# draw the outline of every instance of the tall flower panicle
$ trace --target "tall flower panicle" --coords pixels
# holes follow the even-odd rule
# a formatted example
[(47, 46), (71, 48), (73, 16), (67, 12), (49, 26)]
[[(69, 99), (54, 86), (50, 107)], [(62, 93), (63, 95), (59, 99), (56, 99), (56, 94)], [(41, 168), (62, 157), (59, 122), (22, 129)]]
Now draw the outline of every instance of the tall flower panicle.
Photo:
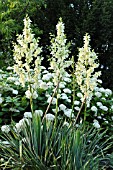
[[(21, 34), (17, 36), (17, 43), (14, 43), (14, 59), (16, 64), (14, 66), (14, 70), (19, 76), (19, 80), (23, 87), (25, 86), (26, 82), (33, 83), (34, 83), (36, 87), (38, 83), (38, 76), (40, 75), (41, 67), (40, 67), (42, 59), (40, 56), (42, 49), (43, 48), (39, 47), (39, 38), (37, 41), (34, 37), (34, 33), (33, 35), (32, 31), (30, 27), (31, 25), (31, 21), (29, 17), (27, 15), (24, 20), (24, 27), (22, 36)], [(33, 69), (30, 68), (32, 67)]]
[(90, 103), (90, 101), (92, 97), (93, 93), (92, 93), (97, 85), (98, 81), (98, 77), (102, 74), (101, 73), (100, 71), (96, 72), (95, 69), (99, 67), (99, 63), (97, 61), (98, 58), (95, 52), (93, 51), (95, 50), (91, 50), (91, 48), (89, 44), (90, 40), (90, 37), (87, 33), (84, 37), (84, 46), (81, 48), (79, 48), (78, 62), (76, 64), (76, 69), (75, 73), (76, 77), (76, 80), (79, 86), (82, 93), (86, 98), (87, 105), (91, 104)]
[(51, 54), (52, 56), (50, 60), (50, 69), (52, 69), (54, 73), (54, 81), (53, 79), (55, 86), (58, 82), (60, 78), (61, 79), (68, 73), (65, 70), (65, 68), (68, 68), (72, 63), (73, 62), (68, 59), (69, 57), (69, 44), (65, 44), (67, 43), (66, 35), (65, 37), (64, 30), (65, 26), (64, 25), (61, 18), (60, 19), (57, 25), (56, 26), (57, 32), (57, 36), (52, 38), (51, 41)]
[(18, 35), (17, 39), (17, 43), (18, 44), (14, 43), (14, 59), (16, 63), (14, 66), (14, 70), (19, 76), (19, 80), (23, 87), (25, 87), (26, 84), (28, 89), (26, 92), (26, 97), (30, 99), (30, 103), (32, 115), (34, 112), (33, 103), (33, 99), (35, 99), (38, 97), (37, 90), (39, 83), (38, 79), (39, 81), (41, 70), (41, 62), (43, 58), (41, 58), (40, 54), (43, 48), (39, 47), (39, 39), (35, 40), (34, 35), (32, 32), (31, 27), (30, 29), (31, 21), (30, 19), (27, 15), (24, 20), (24, 26), (23, 33), (22, 35)]

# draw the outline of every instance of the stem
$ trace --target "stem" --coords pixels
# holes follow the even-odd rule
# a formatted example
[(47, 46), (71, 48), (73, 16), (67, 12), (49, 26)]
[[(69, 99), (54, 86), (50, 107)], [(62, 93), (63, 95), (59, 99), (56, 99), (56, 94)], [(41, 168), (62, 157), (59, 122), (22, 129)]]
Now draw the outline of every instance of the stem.
[(53, 98), (59, 86), (60, 80), (59, 80), (53, 94), (49, 104), (47, 107), (46, 111), (45, 111), (43, 119), (45, 117), (48, 111), (53, 100)]
[(72, 84), (72, 90), (73, 94), (72, 95), (73, 99), (72, 104), (72, 114), (74, 109), (75, 93), (75, 76), (74, 72), (75, 74), (74, 61), (74, 56), (72, 56), (72, 62), (73, 60), (72, 68), (73, 70), (72, 75), (73, 79)]
[(57, 119), (58, 107), (58, 87), (57, 89), (57, 97), (56, 102), (56, 106), (55, 119), (55, 125), (56, 127)]
[(30, 82), (31, 78), (30, 76), (30, 72), (28, 72), (28, 83), (29, 81), (28, 87), (30, 91), (31, 95), (30, 100), (30, 104), (32, 115), (34, 113), (33, 102), (32, 93), (33, 95), (32, 90), (33, 90)]
[(30, 99), (30, 104), (32, 115), (34, 113), (33, 104), (33, 100), (31, 96)]
[(74, 125), (75, 124), (76, 124), (77, 121), (82, 109), (84, 104), (86, 100), (86, 95), (84, 95), (84, 99), (82, 103), (79, 111), (76, 117)]
[(56, 116), (58, 112), (58, 90), (57, 88), (57, 93), (56, 106)]
[(84, 124), (86, 120), (86, 104), (85, 102), (85, 106), (84, 117)]

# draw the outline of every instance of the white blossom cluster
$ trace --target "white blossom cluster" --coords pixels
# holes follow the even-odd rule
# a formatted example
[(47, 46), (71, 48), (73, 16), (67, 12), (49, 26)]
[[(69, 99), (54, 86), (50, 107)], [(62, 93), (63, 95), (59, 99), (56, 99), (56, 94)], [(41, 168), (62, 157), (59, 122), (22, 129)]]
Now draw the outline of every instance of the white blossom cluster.
[(1, 98), (2, 94), (0, 94), (0, 104), (2, 104), (3, 100), (3, 99), (2, 96)]
[(87, 33), (84, 37), (84, 45), (81, 49), (80, 47), (79, 50), (78, 60), (76, 64), (76, 71), (75, 69), (76, 80), (78, 84), (83, 95), (84, 96), (86, 96), (86, 101), (88, 106), (92, 97), (93, 93), (92, 93), (96, 86), (97, 86), (98, 78), (101, 74), (99, 70), (99, 72), (95, 72), (95, 69), (98, 68), (99, 65), (96, 60), (98, 59), (96, 53), (92, 50), (91, 49), (90, 44), (89, 46), (90, 38), (90, 37)]
[(68, 59), (69, 57), (69, 44), (66, 44), (67, 40), (65, 35), (64, 32), (64, 25), (61, 19), (60, 20), (56, 26), (57, 32), (57, 34), (56, 39), (54, 36), (51, 40), (51, 54), (52, 56), (50, 60), (50, 68), (48, 69), (52, 69), (54, 74), (53, 79), (54, 77), (53, 81), (55, 85), (57, 84), (59, 80), (64, 78), (65, 76), (66, 78), (67, 71), (66, 73), (65, 68), (68, 68), (72, 63), (72, 61)]
[(18, 44), (14, 43), (14, 59), (15, 61), (14, 70), (19, 76), (19, 80), (24, 88), (27, 81), (29, 87), (30, 84), (34, 84), (33, 85), (32, 91), (31, 89), (27, 89), (29, 90), (26, 92), (27, 99), (28, 98), (33, 95), (34, 96), (35, 94), (35, 99), (38, 95), (36, 93), (36, 88), (38, 84), (38, 80), (40, 76), (41, 68), (41, 63), (42, 59), (40, 55), (42, 49), (43, 48), (39, 47), (39, 38), (37, 41), (34, 37), (34, 35), (32, 32), (31, 27), (30, 29), (31, 21), (27, 15), (26, 18), (24, 20), (24, 28), (23, 33), (22, 35), (18, 35), (17, 39), (17, 43)]

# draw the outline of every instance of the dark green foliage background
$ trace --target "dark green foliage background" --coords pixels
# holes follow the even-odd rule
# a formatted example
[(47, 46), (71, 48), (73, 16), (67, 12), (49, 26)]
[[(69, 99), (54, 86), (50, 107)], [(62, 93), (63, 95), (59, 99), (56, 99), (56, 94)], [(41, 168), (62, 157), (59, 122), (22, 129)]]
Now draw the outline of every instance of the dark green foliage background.
[(98, 53), (100, 64), (100, 68), (102, 72), (103, 87), (113, 89), (113, 56), (112, 58), (113, 50), (113, 1), (109, 0), (56, 0), (31, 0), (33, 1), (27, 0), (1, 0), (0, 3), (0, 62), (0, 68), (4, 68), (7, 66), (12, 64), (12, 41), (16, 41), (16, 35), (22, 33), (23, 27), (23, 19), (27, 13), (32, 21), (32, 28), (36, 38), (37, 37), (40, 36), (41, 40), (40, 41), (41, 45), (43, 45), (43, 55), (45, 58), (44, 62), (45, 66), (48, 66), (47, 59), (47, 55), (49, 55), (48, 46), (50, 41), (49, 38), (49, 33), (55, 34), (55, 27), (60, 17), (62, 17), (63, 21), (65, 24), (65, 32), (67, 36), (68, 41), (72, 41), (71, 51), (71, 55), (75, 55), (75, 62), (77, 59), (78, 50), (77, 48), (83, 46), (83, 37), (86, 32), (90, 34), (91, 38), (91, 45), (94, 50)]

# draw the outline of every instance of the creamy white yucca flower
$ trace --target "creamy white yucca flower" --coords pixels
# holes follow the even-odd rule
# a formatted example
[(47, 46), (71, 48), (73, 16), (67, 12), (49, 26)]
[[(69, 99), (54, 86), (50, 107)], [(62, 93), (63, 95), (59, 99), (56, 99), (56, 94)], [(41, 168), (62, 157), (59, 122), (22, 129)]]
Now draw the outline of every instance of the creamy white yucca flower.
[[(88, 99), (88, 106), (91, 99), (91, 96), (94, 94), (92, 93), (96, 87), (98, 83), (98, 78), (101, 74), (101, 73), (99, 70), (98, 72), (94, 71), (95, 69), (99, 67), (99, 63), (97, 63), (97, 60), (98, 58), (95, 52), (93, 51), (95, 50), (91, 50), (91, 48), (89, 44), (90, 38), (90, 37), (87, 33), (84, 37), (84, 45), (81, 49), (80, 47), (79, 50), (78, 60), (76, 64), (76, 71), (75, 69), (76, 80), (78, 84), (83, 95), (84, 96), (86, 96), (86, 102)], [(90, 99), (89, 97), (90, 95)]]
[[(14, 70), (17, 74), (19, 76), (19, 80), (23, 87), (25, 87), (25, 85), (28, 81), (28, 85), (33, 80), (35, 84), (39, 85), (38, 84), (38, 76), (40, 73), (42, 68), (41, 67), (41, 62), (43, 58), (40, 55), (41, 51), (42, 53), (42, 49), (43, 48), (39, 47), (39, 39), (36, 40), (34, 37), (34, 35), (30, 27), (31, 25), (31, 21), (29, 17), (27, 15), (24, 20), (24, 27), (22, 36), (21, 34), (17, 36), (17, 43), (12, 44), (14, 45), (14, 59), (15, 61)], [(33, 67), (33, 71), (31, 71), (31, 66)]]
[(61, 18), (60, 19), (57, 25), (56, 26), (57, 32), (57, 36), (52, 38), (51, 41), (51, 54), (52, 56), (50, 60), (50, 67), (49, 69), (53, 70), (54, 75), (53, 77), (53, 81), (55, 85), (57, 84), (60, 79), (64, 79), (62, 78), (67, 76), (64, 75), (68, 75), (65, 73), (67, 73), (65, 69), (69, 67), (72, 63), (71, 59), (70, 61), (69, 58), (69, 44), (67, 44), (67, 40), (65, 35), (64, 32), (64, 25)]
[(56, 26), (57, 31), (57, 35), (58, 37), (62, 35), (63, 33), (64, 35), (64, 31), (65, 27), (63, 23), (61, 22), (59, 22)]

